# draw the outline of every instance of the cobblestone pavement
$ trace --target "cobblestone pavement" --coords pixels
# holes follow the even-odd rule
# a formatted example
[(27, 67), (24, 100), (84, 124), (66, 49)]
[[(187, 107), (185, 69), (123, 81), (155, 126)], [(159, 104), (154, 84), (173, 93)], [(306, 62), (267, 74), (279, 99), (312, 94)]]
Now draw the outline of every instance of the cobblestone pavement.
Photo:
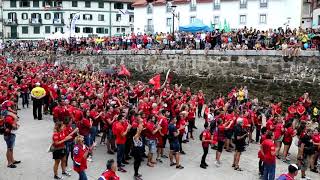
[[(187, 144), (183, 144), (183, 148), (187, 154), (182, 156), (182, 164), (186, 168), (182, 170), (177, 170), (169, 166), (169, 161), (166, 159), (163, 164), (158, 164), (153, 168), (147, 167), (145, 162), (142, 162), (142, 166), (140, 172), (143, 176), (144, 180), (221, 180), (255, 180), (259, 179), (258, 174), (258, 161), (257, 154), (259, 146), (255, 144), (251, 144), (243, 154), (240, 161), (240, 166), (244, 171), (240, 172), (234, 171), (231, 167), (233, 157), (233, 153), (222, 152), (222, 166), (218, 168), (214, 166), (215, 151), (210, 149), (207, 159), (209, 166), (206, 170), (200, 168), (199, 165), (202, 154), (202, 150), (198, 135), (202, 130), (202, 120), (197, 120), (198, 129), (194, 140)], [(21, 128), (17, 132), (16, 145), (14, 151), (16, 159), (23, 162), (15, 169), (6, 168), (6, 163), (5, 156), (6, 146), (2, 136), (0, 142), (0, 180), (49, 180), (53, 179), (53, 162), (51, 153), (46, 152), (51, 141), (51, 137), (53, 129), (53, 124), (50, 116), (45, 116), (43, 121), (33, 120), (31, 108), (19, 111)], [(94, 154), (93, 162), (88, 164), (87, 174), (90, 180), (96, 180), (105, 169), (106, 161), (111, 158), (116, 158), (115, 155), (107, 155), (105, 146), (98, 146)], [(133, 160), (131, 160), (129, 165), (125, 167), (128, 173), (118, 173), (122, 180), (129, 180), (133, 179)], [(277, 161), (276, 176), (287, 171), (287, 165), (280, 161)], [(320, 179), (320, 175), (308, 171), (307, 175), (313, 179)], [(64, 179), (71, 180), (78, 180), (78, 175), (72, 171), (72, 176)], [(297, 146), (292, 146), (292, 159), (296, 158)], [(73, 163), (69, 161), (70, 166)], [(168, 148), (165, 152), (168, 153)]]

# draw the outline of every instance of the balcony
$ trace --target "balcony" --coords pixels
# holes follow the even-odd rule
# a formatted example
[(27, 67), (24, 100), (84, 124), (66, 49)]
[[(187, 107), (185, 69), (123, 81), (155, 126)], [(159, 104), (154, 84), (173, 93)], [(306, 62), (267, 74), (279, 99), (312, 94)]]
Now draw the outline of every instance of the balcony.
[(40, 18), (32, 18), (29, 20), (29, 24), (34, 26), (38, 26), (42, 25), (42, 19)]
[(154, 31), (154, 26), (152, 25), (146, 25), (145, 28), (145, 32), (153, 33)]
[(247, 3), (242, 3), (244, 4), (240, 3), (240, 9), (246, 9), (247, 7)]
[(53, 25), (59, 26), (63, 26), (64, 24), (64, 19), (63, 19), (55, 18), (57, 19), (53, 19)]
[(260, 3), (260, 8), (267, 8), (268, 7), (268, 3), (267, 2), (265, 3)]
[(8, 19), (4, 21), (4, 24), (7, 26), (17, 26), (18, 24), (18, 23), (17, 19)]
[(220, 10), (220, 4), (214, 4), (214, 8), (213, 6), (214, 10)]
[(191, 5), (190, 7), (190, 11), (196, 11), (197, 8), (196, 5)]

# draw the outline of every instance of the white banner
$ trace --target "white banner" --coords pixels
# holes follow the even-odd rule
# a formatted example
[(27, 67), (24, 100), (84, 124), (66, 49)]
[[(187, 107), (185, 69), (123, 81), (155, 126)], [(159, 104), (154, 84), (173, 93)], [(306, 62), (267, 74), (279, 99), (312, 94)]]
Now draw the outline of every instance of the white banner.
[(77, 21), (80, 17), (80, 13), (76, 13), (73, 17), (71, 24), (71, 28), (70, 31), (71, 29), (71, 34), (75, 34), (76, 23)]

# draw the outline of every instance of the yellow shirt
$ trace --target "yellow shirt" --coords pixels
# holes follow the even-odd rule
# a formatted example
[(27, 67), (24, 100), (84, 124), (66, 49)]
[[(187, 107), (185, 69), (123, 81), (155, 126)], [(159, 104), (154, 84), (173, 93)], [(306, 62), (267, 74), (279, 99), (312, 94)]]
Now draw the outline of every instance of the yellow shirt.
[(318, 115), (318, 108), (314, 107), (313, 111), (313, 115), (316, 116)]
[(46, 94), (46, 90), (45, 92), (44, 88), (40, 87), (36, 87), (32, 89), (31, 94), (35, 97), (40, 97), (45, 95)]
[(244, 96), (245, 94), (243, 90), (239, 90), (238, 93), (238, 98), (237, 96), (238, 101), (240, 101), (244, 100)]

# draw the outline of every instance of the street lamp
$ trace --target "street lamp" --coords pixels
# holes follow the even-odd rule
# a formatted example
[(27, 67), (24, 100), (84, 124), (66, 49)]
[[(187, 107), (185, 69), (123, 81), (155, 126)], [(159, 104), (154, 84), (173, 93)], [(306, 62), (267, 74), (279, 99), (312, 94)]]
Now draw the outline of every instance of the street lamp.
[(175, 31), (174, 25), (175, 21), (175, 10), (177, 6), (175, 5), (171, 5), (171, 8), (173, 17), (172, 21), (173, 20), (172, 22), (173, 26), (172, 36), (174, 37), (172, 37), (174, 41), (175, 39), (174, 33)]

